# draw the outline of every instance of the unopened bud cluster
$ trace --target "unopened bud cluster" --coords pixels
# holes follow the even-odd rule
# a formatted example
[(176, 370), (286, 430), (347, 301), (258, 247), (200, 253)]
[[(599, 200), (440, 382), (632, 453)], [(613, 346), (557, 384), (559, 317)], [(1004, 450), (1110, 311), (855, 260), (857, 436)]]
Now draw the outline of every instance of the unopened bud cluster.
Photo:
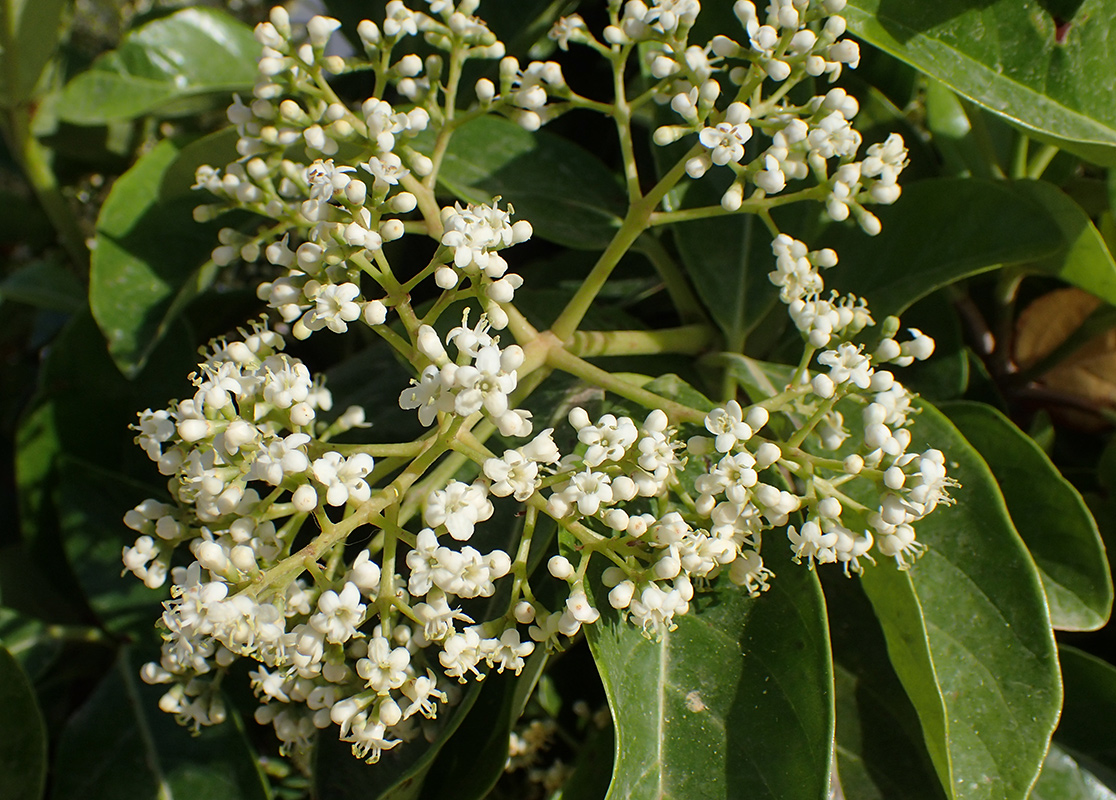
[[(365, 57), (346, 60), (325, 53), (337, 21), (316, 16), (298, 33), (280, 7), (255, 31), (262, 49), (253, 99), (229, 107), (241, 159), (220, 169), (201, 167), (196, 185), (213, 196), (195, 215), (206, 220), (237, 207), (271, 220), (252, 235), (225, 228), (212, 258), (220, 265), (264, 259), (278, 269), (257, 291), (273, 319), (213, 343), (193, 376), (193, 395), (139, 417), (136, 440), (168, 480), (168, 502), (146, 500), (125, 516), (138, 538), (123, 554), (125, 568), (154, 589), (172, 583), (161, 621), (162, 658), (143, 667), (143, 679), (168, 686), (160, 706), (196, 728), (225, 720), (221, 683), (235, 660), (250, 659), (257, 721), (271, 726), (287, 752), (306, 754), (318, 730), (329, 728), (369, 762), (408, 739), (436, 735), (440, 709), (460, 694), (459, 685), (493, 670), (519, 673), (536, 649), (556, 650), (598, 618), (605, 603), (652, 638), (672, 629), (699, 591), (721, 576), (757, 597), (773, 579), (762, 548), (788, 547), (796, 560), (860, 571), (876, 552), (906, 568), (921, 549), (912, 525), (949, 498), (944, 456), (938, 451), (911, 452), (912, 397), (886, 368), (929, 357), (934, 341), (890, 317), (877, 328), (864, 299), (825, 291), (821, 271), (836, 266), (838, 255), (778, 234), (770, 277), (804, 342), (803, 359), (780, 394), (743, 407), (737, 400), (674, 419), (657, 407), (638, 414), (617, 406), (594, 418), (581, 406), (567, 412), (568, 429), (537, 431), (523, 401), (551, 343), (524, 321), (513, 303), (524, 279), (510, 270), (503, 251), (532, 237), (532, 226), (498, 203), (442, 205), (434, 199), (438, 160), (461, 112), (455, 90), (467, 58), (500, 59), (497, 80), (479, 80), (468, 114), (499, 113), (532, 130), (568, 108), (597, 105), (570, 91), (556, 62), (517, 63), (478, 17), (476, 0), (428, 0), (425, 13), (391, 0), (382, 21), (358, 26)], [(774, 0), (761, 16), (752, 2), (736, 2), (742, 44), (722, 34), (702, 48), (686, 41), (701, 5), (695, 0), (610, 4), (611, 23), (597, 40), (580, 17), (562, 18), (550, 34), (562, 50), (581, 43), (611, 59), (620, 76), (635, 45), (645, 43), (655, 90), (683, 120), (654, 133), (660, 145), (697, 134), (678, 174), (697, 180), (714, 165), (736, 174), (721, 206), (733, 212), (783, 191), (787, 181), (814, 178), (812, 199), (837, 221), (853, 214), (870, 234), (880, 225), (862, 203), (895, 201), (906, 152), (897, 136), (873, 147), (857, 162), (856, 101), (837, 88), (796, 107), (778, 87), (766, 101), (762, 90), (856, 66), (856, 45), (842, 39), (841, 1)], [(397, 397), (427, 431), (412, 443), (333, 444), (334, 436), (365, 424), (359, 407), (337, 414), (323, 380), (285, 352), (283, 331), (302, 339), (323, 328), (341, 334), (357, 321), (371, 327), (411, 365), (415, 379)], [(501, 504), (523, 504), (517, 540), (505, 549), (481, 547), (477, 534)], [(356, 108), (338, 100), (326, 78), (356, 67), (371, 70), (378, 88)], [(413, 233), (432, 239), (429, 263), (403, 269), (390, 263), (383, 244)], [(563, 549), (535, 571), (530, 544), (543, 517), (562, 529)], [(440, 292), (420, 316), (410, 293), (429, 277)], [(396, 49), (418, 34), (439, 53), (423, 59)], [(755, 129), (772, 140), (766, 151), (745, 159)], [(462, 323), (442, 335), (438, 319), (455, 304)], [(738, 89), (721, 110), (720, 72)], [(506, 440), (499, 453), (484, 443), (498, 432)]]

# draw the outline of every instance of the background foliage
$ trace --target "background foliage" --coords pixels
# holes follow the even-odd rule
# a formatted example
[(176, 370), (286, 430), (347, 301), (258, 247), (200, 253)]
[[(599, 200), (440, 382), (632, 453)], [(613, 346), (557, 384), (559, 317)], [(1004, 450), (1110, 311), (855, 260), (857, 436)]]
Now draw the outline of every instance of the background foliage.
[[(0, 192), (6, 212), (0, 223), (0, 422), (5, 459), (0, 550), (0, 797), (191, 798), (524, 797), (541, 789), (521, 770), (504, 774), (508, 733), (524, 719), (554, 718), (561, 730), (548, 756), (573, 768), (561, 797), (822, 798), (834, 785), (849, 798), (1116, 798), (1116, 644), (1108, 627), (1113, 587), (1103, 542), (1113, 542), (1116, 507), (1116, 261), (1116, 72), (1108, 43), (1116, 37), (1116, 13), (1102, 0), (851, 0), (849, 27), (865, 43), (863, 63), (846, 84), (859, 99), (871, 142), (899, 130), (912, 148), (901, 201), (882, 210), (879, 237), (809, 219), (779, 219), (788, 231), (842, 254), (834, 285), (867, 296), (878, 317), (897, 312), (938, 339), (938, 354), (906, 377), (927, 400), (913, 433), (955, 461), (959, 503), (919, 526), (930, 549), (913, 571), (868, 570), (860, 580), (787, 568), (762, 599), (714, 594), (658, 643), (609, 618), (561, 658), (537, 656), (520, 680), (502, 677), (473, 688), (437, 741), (368, 768), (325, 741), (307, 779), (234, 712), (252, 702), (231, 692), (232, 722), (193, 738), (163, 713), (135, 670), (155, 649), (159, 594), (119, 578), (123, 510), (161, 490), (126, 428), (136, 411), (181, 394), (198, 345), (255, 313), (252, 276), (219, 271), (209, 258), (217, 229), (191, 221), (193, 167), (229, 160), (235, 140), (223, 126), (229, 93), (252, 89), (257, 49), (249, 28), (264, 9), (38, 0), (0, 0)], [(750, 218), (727, 217), (680, 225), (640, 242), (593, 313), (652, 328), (708, 316), (720, 330), (722, 344), (701, 360), (632, 361), (631, 371), (682, 375), (657, 387), (699, 405), (727, 368), (746, 387), (779, 384), (786, 318), (776, 306), (766, 239), (752, 234)], [(441, 176), (445, 197), (480, 202), (499, 194), (534, 224), (539, 242), (517, 252), (516, 269), (531, 277), (521, 307), (541, 320), (586, 272), (625, 208), (612, 145), (589, 118), (569, 117), (533, 135), (504, 120), (482, 117), (455, 136)], [(328, 369), (337, 404), (362, 403), (378, 429), (405, 426), (392, 397), (406, 375), (382, 349), (333, 339), (303, 355)], [(548, 25), (577, 2), (490, 3), (481, 11), (517, 56), (546, 57)], [(701, 307), (674, 310), (651, 264), (663, 257), (681, 260)], [(379, 15), (376, 3), (328, 0), (325, 9), (344, 21)], [(715, 201), (721, 192), (698, 183), (674, 200), (680, 208)], [(709, 1), (699, 25), (729, 27), (730, 4)], [(600, 76), (567, 60), (570, 83), (590, 88)], [(357, 98), (361, 87), (342, 78), (337, 89)], [(583, 3), (592, 27), (602, 11)], [(559, 404), (552, 393), (535, 414)]]

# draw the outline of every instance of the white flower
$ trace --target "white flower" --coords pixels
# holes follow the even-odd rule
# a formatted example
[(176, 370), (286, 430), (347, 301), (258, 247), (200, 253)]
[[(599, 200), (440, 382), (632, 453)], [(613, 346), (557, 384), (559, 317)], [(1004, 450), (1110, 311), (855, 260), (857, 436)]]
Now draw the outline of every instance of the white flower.
[(699, 142), (708, 149), (713, 163), (722, 166), (731, 162), (739, 162), (744, 154), (744, 145), (751, 139), (752, 127), (746, 123), (750, 115), (750, 108), (742, 103), (732, 103), (726, 112), (725, 120), (712, 127), (706, 127), (699, 134)]
[(769, 588), (768, 580), (775, 575), (763, 564), (762, 559), (758, 553), (752, 550), (747, 550), (732, 562), (729, 571), (730, 580), (747, 590), (750, 596), (755, 597)]
[(397, 647), (393, 649), (387, 639), (377, 635), (369, 638), (366, 658), (358, 659), (356, 666), (357, 674), (365, 680), (367, 686), (380, 694), (386, 695), (393, 689), (397, 689), (405, 683), (408, 677), (407, 672), (411, 662), (411, 655), (405, 647)]
[(556, 42), (561, 51), (568, 51), (569, 41), (583, 41), (587, 35), (587, 25), (579, 15), (575, 14), (570, 16), (559, 18), (548, 33), (548, 38)]
[(475, 524), (488, 519), (493, 514), (493, 507), (487, 496), (487, 491), (481, 483), (467, 484), (456, 480), (450, 482), (445, 489), (432, 492), (423, 507), (423, 518), (426, 524), (432, 528), (443, 525), (453, 538), (459, 541), (466, 541), (473, 535)]
[(318, 613), (310, 617), (310, 624), (324, 635), (327, 641), (338, 644), (344, 643), (357, 634), (356, 626), (361, 623), (366, 606), (360, 600), (361, 595), (358, 587), (353, 582), (347, 582), (340, 593), (330, 590), (323, 592), (318, 599)]
[(606, 414), (599, 419), (596, 426), (588, 425), (580, 427), (578, 431), (578, 440), (589, 446), (582, 460), (587, 467), (595, 467), (606, 461), (619, 461), (624, 455), (626, 451), (638, 438), (638, 430), (632, 420), (627, 417), (616, 418), (613, 414)]
[(314, 478), (327, 487), (326, 501), (329, 505), (340, 506), (351, 500), (362, 502), (370, 498), (371, 490), (364, 478), (372, 469), (374, 465), (373, 457), (363, 453), (354, 454), (347, 459), (335, 451), (331, 451), (313, 462), (312, 469)]
[(142, 447), (152, 461), (159, 461), (162, 455), (161, 445), (172, 438), (176, 431), (175, 424), (168, 411), (164, 409), (153, 411), (149, 408), (139, 414), (139, 423), (129, 427), (139, 432), (134, 441)]
[(385, 194), (403, 178), (409, 174), (409, 170), (405, 169), (400, 158), (393, 153), (387, 152), (378, 157), (373, 156), (366, 162), (359, 165), (373, 177), (373, 191), (379, 195)]
[(598, 620), (600, 616), (599, 611), (590, 604), (586, 595), (583, 589), (579, 588), (569, 594), (566, 603), (567, 610), (575, 619), (584, 624), (590, 624)]
[(482, 639), (474, 627), (467, 628), (461, 633), (451, 635), (443, 644), (443, 650), (439, 655), (439, 661), (445, 669), (446, 676), (457, 677), (462, 683), (466, 682), (465, 675), (470, 671), (480, 679), (480, 674), (476, 668), (477, 664), (485, 657), (482, 651)]
[(403, 410), (418, 409), (419, 422), (425, 426), (430, 426), (435, 420), (438, 412), (452, 410), (454, 398), (444, 391), (439, 368), (435, 365), (428, 365), (423, 372), (419, 382), (400, 393), (399, 404)]
[(417, 536), (416, 547), (407, 554), (406, 562), (411, 571), (408, 583), (408, 590), (411, 595), (417, 597), (425, 595), (430, 591), (433, 585), (433, 575), (438, 566), (436, 555), (439, 547), (436, 535), (430, 528), (424, 528)]
[(514, 345), (502, 352), (495, 344), (480, 349), (473, 365), (462, 366), (453, 371), (453, 385), (459, 390), (455, 397), (454, 410), (460, 416), (466, 417), (483, 409), (497, 418), (508, 410), (507, 396), (517, 387), (517, 375), (512, 364), (522, 363), (522, 351)]
[(512, 494), (520, 502), (526, 501), (534, 492), (541, 482), (537, 463), (527, 458), (518, 450), (506, 450), (502, 458), (488, 458), (483, 466), (484, 474), (493, 482), (490, 488), (492, 494), (502, 498)]
[(320, 289), (315, 297), (315, 307), (310, 311), (305, 320), (306, 327), (312, 331), (327, 327), (335, 333), (344, 333), (347, 329), (347, 324), (359, 318), (361, 313), (360, 305), (355, 301), (359, 294), (359, 287), (351, 282), (338, 285), (330, 284)]
[(819, 363), (830, 368), (829, 377), (835, 384), (851, 383), (862, 389), (867, 389), (871, 384), (872, 369), (870, 360), (861, 352), (861, 348), (851, 343), (843, 343), (835, 350), (828, 350), (818, 356)]
[(403, 713), (405, 719), (420, 711), (427, 719), (433, 719), (436, 715), (436, 709), (432, 701), (437, 700), (443, 703), (449, 702), (445, 692), (438, 690), (433, 672), (428, 669), (427, 675), (418, 677), (408, 681), (401, 687), (401, 692), (412, 702)]
[(522, 642), (519, 632), (514, 628), (509, 628), (500, 635), (497, 645), (487, 657), (488, 662), (500, 672), (511, 670), (518, 676), (525, 665), (524, 658), (532, 653), (535, 647), (532, 642)]
[(329, 202), (337, 192), (343, 191), (351, 180), (347, 174), (356, 171), (350, 166), (344, 166), (336, 167), (332, 159), (323, 160), (318, 158), (305, 169), (305, 178), (310, 188), (310, 199), (323, 202)]
[(633, 598), (628, 607), (631, 621), (640, 627), (646, 635), (654, 635), (666, 630), (672, 630), (676, 626), (673, 620), (675, 614), (684, 613), (688, 610), (688, 601), (684, 600), (680, 591), (676, 587), (666, 591), (652, 582), (644, 588), (637, 598)]
[(457, 609), (450, 607), (446, 595), (442, 592), (438, 591), (431, 593), (426, 603), (420, 603), (414, 606), (415, 615), (423, 625), (423, 635), (430, 642), (441, 641), (455, 633), (454, 621), (458, 620), (469, 623), (474, 622), (471, 618)]
[(724, 408), (716, 408), (708, 413), (705, 419), (705, 426), (707, 430), (715, 435), (715, 446), (718, 452), (725, 453), (730, 452), (738, 442), (750, 439), (754, 433), (752, 429), (743, 419), (743, 411), (737, 400), (730, 400)]
[(801, 530), (796, 530), (794, 526), (788, 527), (787, 532), (796, 563), (805, 557), (812, 568), (814, 562), (821, 563), (833, 563), (837, 557), (834, 549), (839, 539), (837, 532), (824, 532), (815, 521), (807, 521), (801, 526)]
[(565, 516), (570, 513), (572, 506), (576, 505), (579, 514), (586, 516), (594, 516), (602, 505), (607, 505), (613, 501), (610, 476), (601, 472), (593, 472), (588, 466), (584, 471), (573, 474), (568, 483), (561, 491), (553, 494), (547, 503), (557, 516)]
[[(341, 736), (341, 741), (352, 742), (352, 752), (356, 757), (364, 759), (369, 763), (374, 763), (378, 761), (383, 750), (391, 749), (399, 744), (401, 740), (387, 738), (386, 725), (377, 719), (370, 720), (366, 712), (357, 713), (351, 720), (348, 733)], [(385, 21), (385, 30), (388, 22)]]
[(267, 359), (265, 367), (265, 377), (262, 392), (264, 400), (277, 408), (286, 409), (295, 404), (307, 401), (313, 386), (313, 380), (309, 370), (304, 364), (295, 362), (284, 356)]
[(310, 442), (310, 435), (296, 433), (269, 443), (266, 449), (261, 449), (253, 463), (250, 474), (252, 478), (264, 481), (273, 486), (278, 486), (287, 476), (303, 473), (311, 466), (307, 455), (299, 449)]

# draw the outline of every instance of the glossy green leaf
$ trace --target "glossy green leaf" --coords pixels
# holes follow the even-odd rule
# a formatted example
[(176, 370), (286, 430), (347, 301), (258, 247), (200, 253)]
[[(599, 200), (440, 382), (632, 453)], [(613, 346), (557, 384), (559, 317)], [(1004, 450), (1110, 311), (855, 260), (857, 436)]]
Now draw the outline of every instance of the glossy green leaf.
[[(776, 301), (777, 290), (767, 276), (774, 268), (770, 236), (760, 220), (753, 215), (715, 217), (676, 224), (674, 236), (687, 273), (697, 293), (724, 334), (731, 349), (739, 349), (746, 336)], [(719, 205), (721, 193), (710, 181), (698, 181), (686, 187), (685, 202), (687, 206)]]
[(195, 224), (191, 214), (197, 198), (182, 197), (163, 202), (158, 197), (165, 173), (174, 165), (181, 148), (172, 140), (163, 140), (117, 181), (101, 209), (92, 257), (89, 295), (92, 312), (108, 343), (110, 353), (121, 371), (134, 378), (181, 308), (212, 281), (216, 270), (208, 256), (215, 244), (213, 227)]
[(962, 484), (951, 491), (957, 503), (939, 508), (915, 526), (919, 538), (929, 549), (910, 570), (901, 573), (890, 561), (864, 571), (862, 582), (884, 631), (891, 661), (919, 714), (928, 747), (940, 779), (953, 798), (1024, 799), (1038, 773), (1061, 705), (1061, 687), (1048, 613), (1036, 568), (1014, 529), (994, 477), (981, 458), (940, 412), (922, 403), (912, 428), (913, 441), (942, 449), (950, 464), (950, 475)]
[(1062, 716), (1055, 738), (1056, 742), (1082, 766), (1098, 777), (1112, 790), (1116, 792), (1116, 739), (1112, 734), (1112, 721), (1116, 712), (1116, 667), (1092, 655), (1063, 644), (1059, 650), (1065, 693)]
[(933, 135), (929, 144), (938, 152), (944, 167), (943, 175), (988, 179), (1000, 177), (1009, 169), (1010, 149), (1017, 132), (1000, 118), (974, 104), (967, 104), (945, 84), (931, 77), (925, 77), (925, 93), (926, 125)]
[(1046, 594), (1053, 627), (1064, 630), (1094, 630), (1104, 625), (1110, 615), (1113, 599), (1112, 580), (1103, 544), (1094, 519), (1078, 491), (1062, 475), (1036, 443), (1002, 414), (991, 407), (980, 403), (958, 402), (943, 405), (942, 410), (985, 460), (999, 484), (1015, 527), (1035, 560)]
[(1062, 247), (1055, 253), (1028, 266), (1027, 269), (1050, 274), (1093, 294), (1111, 304), (1116, 304), (1116, 263), (1103, 238), (1085, 211), (1072, 199), (1053, 185), (1044, 181), (1019, 181), (1014, 184), (1015, 190), (1045, 209), (1057, 226), (1063, 239)]
[(614, 729), (611, 723), (603, 728), (595, 728), (586, 735), (577, 758), (572, 765), (572, 772), (563, 786), (562, 800), (599, 800), (606, 795), (611, 779), (613, 769)]
[(236, 149), (239, 135), (235, 127), (230, 126), (213, 132), (185, 144), (164, 171), (158, 189), (158, 198), (163, 204), (182, 198), (189, 198), (192, 205), (197, 205), (205, 202), (208, 194), (194, 188), (197, 168), (204, 165), (224, 165), (238, 160), (241, 156)]
[[(62, 640), (59, 628), (50, 629), (44, 621), (18, 612), (10, 608), (0, 607), (0, 642), (7, 651), (19, 664), (28, 678), (34, 683), (55, 662), (62, 649)], [(0, 558), (9, 555), (3, 552)]]
[(532, 134), (505, 118), (484, 116), (466, 123), (452, 137), (439, 173), (439, 183), (461, 200), (472, 203), (490, 203), (496, 195), (515, 207), (516, 217), (529, 220), (538, 236), (566, 246), (581, 249), (604, 249), (612, 238), (626, 209), (625, 195), (617, 180), (598, 158), (574, 143), (543, 130)]
[(789, 556), (775, 546), (770, 565), (778, 574), (767, 593), (753, 600), (731, 586), (716, 594), (696, 596), (689, 614), (676, 618), (677, 628), (653, 640), (602, 604), (602, 619), (587, 629), (587, 636), (603, 682), (615, 724), (616, 758), (608, 800), (655, 798), (697, 800), (739, 798), (791, 800), (827, 797), (833, 732), (832, 677), (824, 604), (815, 574), (790, 564)]
[(938, 0), (932, 4), (916, 0), (851, 0), (843, 12), (852, 33), (938, 79), (961, 94), (1006, 118), (1029, 134), (1104, 165), (1116, 164), (1116, 79), (1104, 66), (1110, 63), (1110, 42), (1116, 34), (1116, 20), (1104, 0), (1086, 0), (1072, 5), (1072, 17), (1057, 21), (1049, 3), (1038, 0), (1005, 0), (975, 3), (964, 0)]
[(1030, 796), (1031, 800), (1116, 800), (1116, 794), (1086, 768), (1081, 765), (1055, 742), (1051, 746), (1044, 761), (1042, 770)]
[(151, 590), (129, 573), (121, 574), (121, 554), (124, 547), (133, 545), (137, 534), (121, 523), (124, 513), (146, 498), (165, 494), (157, 488), (135, 482), (118, 473), (75, 459), (64, 457), (59, 465), (58, 507), (64, 547), (70, 564), (90, 606), (110, 631), (148, 631), (161, 614), (161, 604), (166, 598), (166, 590)]
[(125, 647), (113, 667), (61, 732), (50, 796), (55, 800), (68, 800), (79, 797), (85, 800), (159, 800), (213, 797), (225, 800), (270, 800), (270, 791), (259, 769), (235, 714), (230, 709), (230, 719), (221, 725), (204, 728), (196, 736), (158, 708), (158, 700), (166, 687), (145, 685), (138, 677), (139, 666)]
[(902, 319), (904, 327), (918, 328), (935, 340), (935, 350), (932, 358), (921, 362), (916, 361), (902, 371), (901, 378), (904, 386), (923, 397), (935, 401), (958, 398), (965, 393), (969, 378), (969, 357), (960, 317), (947, 291), (938, 291), (922, 299), (904, 312)]
[(21, 104), (32, 97), (44, 69), (53, 56), (63, 31), (62, 14), (67, 5), (66, 0), (4, 0), (0, 5), (0, 105), (11, 106)]
[(824, 275), (827, 285), (866, 297), (876, 318), (900, 312), (931, 292), (966, 277), (1005, 265), (1031, 261), (1054, 253), (1063, 245), (1058, 227), (1044, 208), (1002, 182), (946, 178), (921, 181), (904, 187), (903, 197), (892, 206), (872, 207), (882, 222), (882, 233), (870, 238), (855, 226), (832, 226), (821, 244), (835, 249), (841, 261)]
[(4, 647), (0, 645), (0, 795), (7, 800), (38, 800), (42, 795), (46, 777), (47, 739), (44, 722), (33, 688), (17, 661)]
[(513, 708), (517, 679), (512, 675), (490, 674), (484, 681), (476, 703), (461, 725), (440, 752), (424, 782), (420, 796), (426, 800), (437, 800), (450, 796), (457, 800), (483, 800), (496, 783), (503, 771), (508, 759), (509, 739), (513, 723)]
[(64, 87), (58, 113), (63, 120), (78, 124), (93, 125), (155, 113), (169, 115), (196, 107), (182, 101), (206, 95), (226, 96), (237, 91), (250, 92), (256, 78), (259, 47), (250, 28), (225, 12), (213, 8), (188, 7), (169, 16), (156, 19), (129, 33), (117, 49), (98, 58), (90, 69), (80, 73)]
[(889, 660), (883, 632), (859, 583), (828, 568), (820, 571), (828, 612), (834, 659), (836, 702), (836, 745), (837, 771), (845, 797), (857, 800), (900, 798), (907, 800), (940, 800), (945, 796), (927, 751), (917, 713)]
[(86, 292), (72, 271), (55, 261), (45, 260), (33, 262), (12, 272), (0, 284), (0, 300), (24, 303), (38, 307), (68, 312), (76, 311), (85, 305)]

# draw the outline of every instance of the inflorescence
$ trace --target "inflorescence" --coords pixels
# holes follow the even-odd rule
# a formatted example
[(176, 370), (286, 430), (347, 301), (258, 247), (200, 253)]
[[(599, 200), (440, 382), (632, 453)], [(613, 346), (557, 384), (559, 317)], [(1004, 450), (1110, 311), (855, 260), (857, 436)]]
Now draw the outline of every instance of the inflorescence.
[[(338, 21), (318, 16), (297, 32), (281, 7), (258, 27), (259, 79), (249, 103), (237, 98), (227, 111), (239, 134), (237, 162), (197, 170), (197, 186), (212, 196), (194, 215), (201, 221), (241, 208), (271, 220), (252, 235), (225, 228), (212, 258), (219, 265), (266, 260), (277, 271), (257, 289), (270, 314), (235, 337), (213, 342), (193, 376), (194, 395), (138, 417), (136, 440), (167, 478), (171, 503), (147, 499), (124, 517), (139, 538), (122, 553), (125, 567), (152, 588), (172, 583), (162, 618), (163, 656), (142, 670), (144, 680), (169, 686), (159, 706), (195, 728), (225, 719), (220, 684), (233, 661), (250, 659), (258, 722), (272, 725), (286, 752), (305, 753), (317, 731), (330, 727), (367, 761), (425, 732), (466, 682), (494, 670), (519, 672), (535, 650), (560, 648), (608, 604), (652, 638), (670, 630), (698, 592), (721, 575), (755, 597), (775, 578), (760, 556), (784, 531), (795, 561), (861, 571), (876, 552), (906, 568), (922, 549), (912, 525), (949, 499), (945, 459), (940, 451), (909, 452), (912, 396), (886, 368), (929, 357), (935, 343), (916, 329), (900, 342), (898, 319), (883, 320), (870, 347), (864, 333), (876, 325), (863, 298), (825, 292), (822, 274), (838, 257), (773, 230), (774, 283), (806, 348), (782, 390), (747, 406), (732, 400), (706, 413), (668, 403), (633, 417), (619, 406), (595, 419), (581, 406), (568, 411), (569, 431), (537, 430), (522, 401), (561, 340), (534, 330), (513, 305), (522, 283), (502, 253), (533, 236), (531, 225), (498, 204), (439, 206), (432, 191), (450, 136), (459, 125), (484, 114), (501, 114), (531, 131), (570, 108), (617, 109), (573, 93), (553, 60), (520, 66), (477, 16), (478, 0), (429, 0), (423, 12), (392, 0), (380, 25), (366, 20), (358, 28), (364, 56), (326, 55)], [(549, 35), (563, 51), (577, 44), (599, 52), (622, 75), (630, 54), (646, 58), (647, 89), (625, 106), (659, 102), (674, 118), (654, 131), (655, 143), (691, 142), (673, 181), (725, 168), (733, 174), (717, 213), (765, 213), (795, 183), (835, 221), (852, 217), (870, 235), (881, 227), (866, 205), (895, 202), (907, 152), (897, 134), (866, 149), (853, 125), (858, 102), (838, 87), (795, 106), (787, 92), (803, 80), (833, 80), (860, 60), (855, 42), (844, 38), (843, 0), (772, 0), (762, 12), (745, 0), (733, 6), (741, 28), (702, 45), (688, 43), (698, 0), (631, 1), (609, 5), (611, 23), (597, 39), (578, 15), (560, 19)], [(324, 329), (343, 334), (353, 324), (368, 325), (412, 365), (416, 378), (399, 393), (399, 407), (415, 411), (427, 434), (407, 444), (334, 445), (334, 436), (365, 424), (360, 407), (336, 413), (324, 381), (284, 351), (284, 330), (300, 340)], [(523, 521), (512, 547), (477, 550), (475, 532), (494, 515), (494, 502), (523, 504)], [(405, 235), (430, 237), (437, 248), (429, 263), (402, 281), (383, 245)], [(548, 557), (546, 574), (531, 574), (531, 538), (548, 518), (576, 545)], [(374, 94), (355, 108), (337, 99), (327, 76), (359, 69), (375, 75)], [(459, 109), (462, 66), (467, 59), (499, 59), (498, 80), (478, 80), (471, 105)], [(409, 293), (430, 277), (442, 293), (423, 315), (412, 308)], [(441, 336), (434, 323), (455, 304), (465, 304), (460, 325)], [(399, 54), (404, 42), (418, 34), (443, 55)], [(497, 433), (517, 446), (493, 452), (485, 443)], [(589, 562), (596, 557), (604, 588), (594, 591)]]

